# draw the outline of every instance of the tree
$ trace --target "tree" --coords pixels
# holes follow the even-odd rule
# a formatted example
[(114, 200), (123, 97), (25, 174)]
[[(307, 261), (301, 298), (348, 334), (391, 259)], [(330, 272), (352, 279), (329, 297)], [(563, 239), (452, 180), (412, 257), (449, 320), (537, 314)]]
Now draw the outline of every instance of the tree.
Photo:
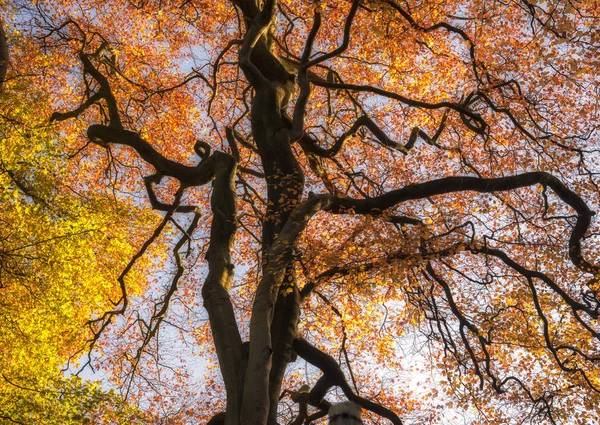
[(38, 423), (57, 425), (65, 425), (111, 423), (143, 424), (149, 422), (140, 410), (126, 404), (115, 390), (107, 391), (103, 390), (98, 383), (94, 383), (75, 377), (69, 377), (52, 382), (46, 387), (41, 387), (38, 381), (34, 378), (30, 379), (34, 386), (27, 388), (13, 382), (12, 391), (0, 393), (1, 406), (0, 417), (3, 423), (21, 424)]
[[(94, 365), (100, 346), (105, 366), (130, 398), (149, 389), (164, 396), (181, 390), (163, 378), (173, 366), (164, 352), (174, 335), (216, 354), (219, 376), (211, 376), (195, 402), (165, 420), (236, 424), (310, 423), (323, 417), (334, 399), (333, 388), (368, 411), (368, 420), (400, 423), (444, 423), (453, 419), (475, 423), (597, 423), (600, 397), (599, 270), (597, 264), (597, 173), (598, 63), (600, 6), (596, 2), (467, 0), (463, 1), (327, 0), (298, 2), (270, 0), (192, 1), (126, 1), (66, 0), (32, 4), (15, 0), (8, 2), (7, 39), (22, 37), (19, 49), (11, 49), (12, 90), (30, 94), (26, 82), (49, 99), (42, 115), (50, 121), (52, 148), (65, 152), (65, 181), (80, 193), (108, 196), (119, 213), (152, 207), (161, 217), (146, 216), (143, 223), (155, 223), (155, 231), (132, 228), (127, 243), (139, 246), (115, 272), (122, 258), (91, 239), (89, 248), (110, 259), (120, 292), (109, 309), (90, 305), (88, 364)], [(411, 337), (423, 367), (412, 383), (403, 383)], [(419, 390), (417, 383), (430, 370), (431, 389)], [(152, 403), (177, 404), (157, 396)], [(177, 385), (188, 378), (175, 371)], [(113, 214), (111, 225), (126, 225)]]
[[(40, 111), (51, 107), (50, 94), (28, 86), (29, 80), (20, 75), (12, 75), (0, 96), (0, 201), (2, 205), (0, 236), (0, 379), (0, 423), (32, 423), (55, 424), (84, 423), (99, 419), (135, 423), (136, 412), (115, 394), (105, 391), (96, 384), (73, 377), (63, 377), (61, 370), (76, 362), (89, 337), (84, 325), (100, 309), (110, 309), (110, 300), (118, 297), (120, 291), (116, 277), (135, 247), (144, 241), (135, 235), (125, 236), (132, 225), (143, 229), (149, 215), (132, 205), (121, 204), (121, 211), (108, 199), (94, 190), (76, 189), (67, 163), (71, 161), (57, 142), (60, 136)], [(8, 27), (16, 65), (21, 62), (26, 40)], [(1, 44), (2, 59), (7, 59), (8, 44)], [(42, 63), (30, 61), (26, 65), (36, 70)], [(129, 288), (134, 292), (139, 288), (135, 284)]]

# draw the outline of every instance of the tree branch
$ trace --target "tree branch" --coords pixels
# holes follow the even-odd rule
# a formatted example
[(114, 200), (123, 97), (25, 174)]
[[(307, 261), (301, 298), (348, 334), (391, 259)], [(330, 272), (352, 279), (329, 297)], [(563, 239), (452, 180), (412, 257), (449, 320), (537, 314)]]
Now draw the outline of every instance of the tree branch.
[[(400, 151), (404, 154), (407, 154), (408, 150), (413, 147), (419, 130), (416, 126), (417, 131), (413, 131), (410, 138), (405, 145), (400, 144), (392, 140), (383, 132), (379, 126), (366, 115), (363, 115), (357, 119), (350, 129), (340, 136), (330, 148), (325, 149), (317, 145), (316, 141), (306, 135), (299, 140), (300, 146), (307, 152), (326, 158), (332, 158), (340, 151), (344, 144), (348, 139), (356, 134), (361, 127), (367, 127), (380, 142), (383, 146)], [(421, 133), (426, 134), (421, 131)]]
[(581, 251), (581, 241), (589, 227), (594, 214), (580, 196), (572, 191), (553, 175), (545, 172), (530, 172), (513, 176), (496, 178), (460, 177), (449, 177), (418, 184), (413, 184), (397, 190), (391, 191), (377, 197), (365, 199), (333, 198), (326, 210), (332, 213), (378, 214), (398, 204), (411, 200), (422, 199), (433, 196), (457, 192), (473, 191), (483, 193), (488, 193), (518, 189), (538, 184), (549, 187), (554, 191), (559, 198), (576, 211), (577, 215), (577, 220), (569, 239), (569, 255), (573, 263), (581, 269), (593, 274), (598, 279), (598, 267), (590, 263), (583, 258)]
[(304, 133), (304, 123), (306, 112), (306, 107), (310, 94), (310, 84), (307, 75), (308, 68), (307, 63), (312, 51), (313, 44), (321, 24), (321, 14), (318, 7), (314, 8), (313, 25), (307, 37), (298, 72), (298, 84), (300, 91), (294, 110), (292, 123), (291, 127), (290, 138), (292, 142), (301, 138)]
[(156, 195), (152, 186), (155, 183), (159, 183), (161, 179), (160, 175), (155, 174), (150, 176), (144, 177), (144, 182), (149, 199), (153, 209), (160, 211), (171, 211), (175, 206), (175, 212), (180, 213), (189, 213), (197, 211), (197, 207), (193, 206), (183, 205), (176, 205), (176, 206), (163, 203), (164, 202), (159, 201)]
[[(310, 61), (302, 66), (308, 69), (309, 68), (341, 54), (348, 48), (350, 40), (350, 35), (353, 22), (356, 15), (357, 10), (361, 0), (353, 0), (351, 8), (345, 21), (343, 37), (340, 46), (328, 53), (318, 57)], [(307, 54), (303, 59), (307, 60), (309, 58)]]
[(362, 92), (367, 92), (396, 100), (409, 106), (430, 110), (446, 108), (454, 110), (459, 113), (470, 118), (474, 122), (468, 127), (478, 134), (483, 134), (488, 126), (480, 115), (467, 109), (462, 105), (456, 103), (445, 101), (434, 103), (430, 103), (405, 97), (399, 94), (392, 92), (373, 86), (342, 83), (338, 83), (320, 80), (312, 80), (311, 82), (315, 85), (330, 89), (341, 90), (348, 90)]
[(355, 394), (346, 379), (342, 370), (334, 358), (315, 347), (304, 339), (295, 339), (293, 346), (298, 355), (308, 362), (322, 371), (324, 379), (321, 385), (325, 385), (325, 380), (327, 380), (327, 385), (334, 386), (338, 386), (349, 400), (374, 413), (389, 420), (395, 425), (402, 425), (400, 418), (392, 411), (383, 406), (366, 399)]
[(125, 145), (134, 148), (141, 158), (156, 168), (158, 174), (162, 176), (167, 176), (174, 177), (186, 186), (197, 186), (205, 184), (211, 181), (214, 177), (215, 155), (212, 155), (198, 166), (186, 166), (166, 158), (158, 152), (147, 142), (141, 138), (138, 133), (122, 129), (118, 129), (108, 126), (95, 124), (90, 126), (87, 131), (87, 135), (92, 142), (101, 146), (105, 146), (111, 143)]
[(100, 92), (102, 97), (106, 102), (109, 114), (109, 126), (116, 129), (124, 129), (121, 120), (117, 101), (110, 87), (108, 80), (92, 63), (88, 55), (82, 51), (79, 53), (79, 57), (83, 65), (84, 72), (90, 74), (97, 82), (100, 86)]
[(97, 103), (101, 100), (104, 99), (104, 95), (99, 91), (86, 99), (81, 105), (74, 110), (62, 113), (58, 112), (54, 112), (51, 116), (49, 122), (57, 121), (63, 121), (71, 118), (75, 118), (84, 112), (91, 106)]
[(237, 165), (234, 158), (217, 150), (207, 161), (214, 157), (214, 181), (211, 199), (211, 210), (213, 214), (210, 235), (210, 242), (206, 257), (209, 269), (202, 291), (204, 306), (207, 311), (217, 354), (227, 393), (226, 423), (239, 423), (241, 408), (243, 382), (246, 360), (238, 327), (228, 291), (234, 275), (231, 253), (237, 228), (235, 178)]
[(277, 0), (266, 0), (263, 8), (259, 14), (253, 18), (252, 22), (244, 38), (239, 54), (238, 62), (249, 82), (256, 88), (266, 87), (271, 85), (270, 81), (264, 76), (257, 66), (253, 64), (250, 57), (253, 49), (256, 44), (260, 39), (268, 30), (274, 18), (277, 4)]

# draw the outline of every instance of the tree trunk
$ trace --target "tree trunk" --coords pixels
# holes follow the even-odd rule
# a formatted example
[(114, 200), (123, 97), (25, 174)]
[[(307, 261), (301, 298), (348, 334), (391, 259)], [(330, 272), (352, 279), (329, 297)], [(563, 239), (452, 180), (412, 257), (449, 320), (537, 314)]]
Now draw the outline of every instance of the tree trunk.
[(2, 91), (8, 67), (8, 62), (9, 58), (7, 41), (6, 40), (2, 21), (0, 18), (0, 92)]
[[(300, 310), (300, 301), (292, 259), (292, 244), (280, 243), (279, 236), (290, 219), (290, 215), (301, 199), (304, 187), (304, 175), (291, 147), (289, 119), (284, 116), (287, 104), (295, 89), (295, 77), (289, 73), (271, 49), (270, 33), (276, 2), (267, 0), (261, 12), (253, 1), (231, 0), (244, 14), (247, 29), (239, 56), (239, 64), (254, 90), (250, 117), (253, 140), (260, 154), (267, 187), (267, 208), (262, 231), (262, 277), (259, 283), (253, 308), (250, 326), (250, 339), (247, 352), (242, 347), (228, 296), (226, 279), (229, 244), (221, 242), (221, 251), (217, 248), (219, 241), (233, 240), (226, 236), (215, 239), (212, 234), (208, 259), (211, 271), (203, 289), (205, 305), (209, 313), (214, 339), (227, 392), (226, 425), (257, 425), (276, 424), (278, 400), (285, 371), (293, 356), (292, 343), (295, 337)], [(212, 200), (219, 195), (215, 186)], [(217, 220), (217, 207), (213, 212)], [(213, 222), (213, 229), (220, 227)], [(236, 191), (233, 186), (228, 191)]]

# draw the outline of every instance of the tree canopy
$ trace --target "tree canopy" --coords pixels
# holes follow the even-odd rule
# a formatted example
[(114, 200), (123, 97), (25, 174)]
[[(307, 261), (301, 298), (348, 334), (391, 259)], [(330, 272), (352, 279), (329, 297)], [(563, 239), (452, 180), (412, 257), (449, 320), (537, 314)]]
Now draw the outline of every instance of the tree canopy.
[[(43, 2), (0, 0), (0, 205), (0, 372), (0, 421), (7, 423), (123, 423), (261, 425), (322, 423), (331, 404), (346, 398), (362, 407), (366, 423), (419, 424), (600, 424), (600, 239), (598, 231), (600, 152), (600, 3), (594, 0), (170, 0), (51, 0)], [(106, 378), (94, 384), (71, 375), (94, 372)]]

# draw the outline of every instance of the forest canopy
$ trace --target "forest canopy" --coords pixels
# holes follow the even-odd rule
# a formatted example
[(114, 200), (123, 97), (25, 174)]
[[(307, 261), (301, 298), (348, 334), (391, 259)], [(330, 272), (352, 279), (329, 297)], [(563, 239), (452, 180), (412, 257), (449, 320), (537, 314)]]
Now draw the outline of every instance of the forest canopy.
[(600, 424), (600, 240), (599, 227), (600, 3), (595, 0), (114, 0), (0, 1), (0, 423), (76, 424), (81, 423), (276, 425), (323, 423), (331, 404), (347, 399), (362, 407), (364, 424)]

